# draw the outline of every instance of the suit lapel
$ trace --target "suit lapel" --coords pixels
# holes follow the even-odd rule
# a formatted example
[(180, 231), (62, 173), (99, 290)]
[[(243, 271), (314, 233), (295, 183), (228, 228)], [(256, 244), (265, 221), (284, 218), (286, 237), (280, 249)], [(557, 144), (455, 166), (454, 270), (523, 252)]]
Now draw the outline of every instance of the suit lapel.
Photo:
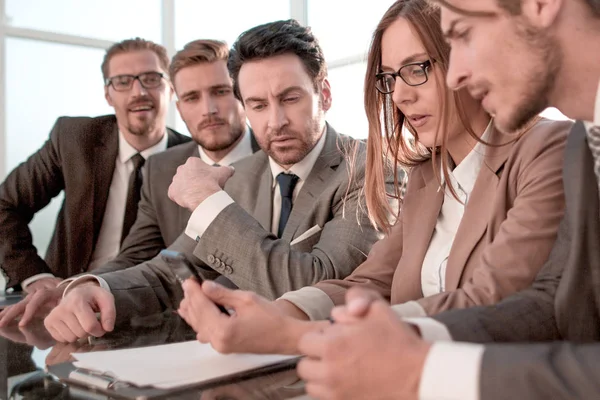
[(496, 194), (496, 189), (500, 179), (498, 175), (510, 155), (514, 142), (499, 146), (504, 143), (509, 142), (510, 138), (494, 129), (490, 143), (497, 146), (486, 146), (486, 155), (469, 198), (452, 246), (446, 270), (446, 290), (455, 290), (458, 286), (464, 269), (471, 254), (486, 231)]
[(338, 148), (338, 142), (339, 136), (331, 126), (327, 125), (325, 144), (310, 173), (293, 204), (293, 208), (283, 233), (282, 239), (291, 242), (295, 236), (300, 224), (310, 213), (315, 203), (315, 201), (329, 184), (331, 184), (331, 178), (340, 164), (343, 160), (343, 156)]
[[(444, 194), (434, 173), (431, 161), (420, 167), (419, 175), (411, 183), (416, 189), (409, 188), (402, 203), (402, 210), (411, 210), (411, 213), (402, 212), (403, 226), (406, 234), (403, 234), (403, 248), (408, 250), (403, 252), (401, 263), (404, 267), (397, 269), (402, 279), (395, 280), (395, 284), (403, 286), (402, 290), (392, 290), (398, 293), (406, 293), (405, 297), (396, 300), (401, 302), (422, 297), (421, 282), (421, 272), (423, 261), (431, 240), (443, 202)], [(414, 268), (409, 266), (419, 266)]]
[(93, 243), (97, 242), (105, 211), (111, 183), (115, 168), (115, 164), (118, 153), (118, 129), (116, 121), (109, 124), (106, 124), (101, 135), (99, 135), (94, 151), (93, 161), (94, 167), (94, 173), (92, 174), (93, 186), (93, 219), (91, 224), (93, 235)]
[(271, 171), (268, 164), (268, 157), (263, 152), (264, 158), (264, 163), (258, 184), (256, 196), (256, 206), (254, 215), (256, 219), (266, 231), (271, 232), (272, 216), (273, 209), (272, 206), (273, 201), (272, 197), (273, 189), (273, 179)]

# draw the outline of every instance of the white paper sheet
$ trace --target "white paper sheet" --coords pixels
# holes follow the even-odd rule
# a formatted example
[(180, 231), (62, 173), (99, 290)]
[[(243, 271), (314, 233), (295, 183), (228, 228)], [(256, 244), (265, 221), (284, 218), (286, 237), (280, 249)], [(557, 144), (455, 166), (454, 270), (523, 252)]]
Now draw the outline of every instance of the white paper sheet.
[(195, 383), (199, 383), (213, 379), (262, 367), (296, 357), (283, 355), (229, 354), (225, 355), (217, 352), (208, 344), (203, 344), (197, 341), (129, 349), (81, 353), (71, 354), (77, 361), (73, 364), (79, 368), (84, 368), (108, 374), (123, 382), (128, 382), (138, 386), (152, 386), (164, 389)]

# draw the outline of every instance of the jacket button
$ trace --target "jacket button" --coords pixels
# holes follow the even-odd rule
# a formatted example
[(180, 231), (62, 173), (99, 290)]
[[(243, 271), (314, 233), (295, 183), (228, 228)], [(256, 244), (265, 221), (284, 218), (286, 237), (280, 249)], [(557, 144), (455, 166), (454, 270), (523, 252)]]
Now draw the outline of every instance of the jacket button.
[(227, 274), (231, 274), (233, 271), (231, 266), (227, 265), (224, 266), (224, 270), (223, 272)]
[(212, 264), (215, 262), (215, 258), (214, 255), (210, 254), (208, 256), (208, 261), (211, 265)]

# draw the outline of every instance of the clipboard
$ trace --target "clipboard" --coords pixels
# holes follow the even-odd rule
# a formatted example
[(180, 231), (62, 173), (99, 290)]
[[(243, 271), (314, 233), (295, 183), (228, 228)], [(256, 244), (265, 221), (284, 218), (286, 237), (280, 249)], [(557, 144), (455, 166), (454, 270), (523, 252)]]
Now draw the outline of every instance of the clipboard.
[(118, 399), (151, 400), (164, 398), (184, 392), (199, 392), (212, 387), (230, 384), (270, 374), (294, 369), (301, 358), (301, 356), (261, 367), (196, 383), (169, 389), (161, 389), (150, 386), (140, 387), (124, 382), (118, 381), (113, 377), (93, 371), (75, 367), (72, 362), (62, 363), (46, 367), (46, 372), (63, 383), (88, 390), (95, 393), (100, 393)]

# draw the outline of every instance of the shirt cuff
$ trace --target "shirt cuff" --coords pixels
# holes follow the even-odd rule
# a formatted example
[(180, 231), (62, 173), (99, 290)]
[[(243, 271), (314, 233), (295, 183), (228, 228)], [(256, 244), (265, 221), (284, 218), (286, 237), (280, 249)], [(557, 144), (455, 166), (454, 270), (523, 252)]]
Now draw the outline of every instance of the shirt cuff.
[(410, 301), (405, 303), (394, 305), (392, 307), (393, 311), (400, 317), (406, 318), (411, 317), (426, 317), (427, 315), (424, 309), (418, 302), (414, 301)]
[(328, 295), (321, 290), (315, 287), (305, 287), (298, 290), (285, 293), (279, 298), (290, 302), (301, 310), (312, 320), (324, 320), (328, 318), (335, 305)]
[(217, 217), (219, 213), (234, 201), (225, 191), (221, 190), (211, 195), (196, 207), (189, 220), (185, 232), (185, 234), (194, 240), (198, 241), (210, 225)]
[[(419, 388), (419, 400), (479, 400), (479, 382), (482, 359), (485, 347), (481, 345), (440, 342), (432, 345), (424, 365)], [(460, 360), (460, 368), (457, 368), (457, 360)]]
[(41, 274), (34, 275), (26, 279), (21, 282), (21, 287), (25, 292), (28, 286), (38, 280), (46, 278), (55, 278), (54, 274), (48, 273), (39, 273)]
[(68, 294), (70, 290), (86, 282), (93, 281), (93, 280), (97, 281), (100, 287), (110, 292), (110, 288), (107, 282), (102, 278), (98, 276), (90, 274), (86, 274), (76, 278), (70, 278), (62, 282), (69, 282), (63, 293), (63, 298)]
[(405, 322), (416, 326), (420, 329), (421, 336), (424, 340), (431, 341), (452, 341), (452, 337), (449, 332), (446, 326), (438, 321), (431, 318), (404, 318)]

